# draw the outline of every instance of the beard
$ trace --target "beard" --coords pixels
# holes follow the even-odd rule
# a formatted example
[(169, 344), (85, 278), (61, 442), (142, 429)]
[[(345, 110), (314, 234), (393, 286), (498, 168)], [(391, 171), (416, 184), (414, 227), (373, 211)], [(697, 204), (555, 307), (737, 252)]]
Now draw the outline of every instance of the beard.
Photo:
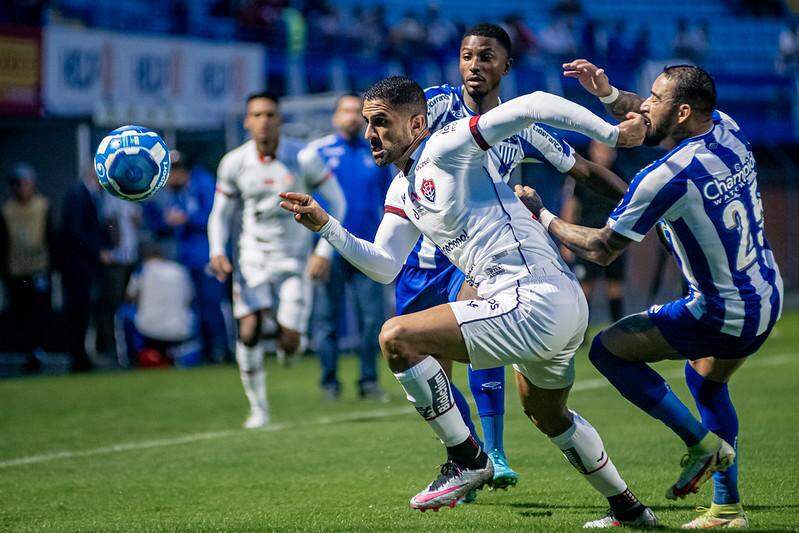
[(647, 130), (643, 143), (646, 146), (658, 146), (665, 138), (671, 134), (677, 122), (676, 105), (663, 121), (657, 124), (650, 124), (650, 126)]

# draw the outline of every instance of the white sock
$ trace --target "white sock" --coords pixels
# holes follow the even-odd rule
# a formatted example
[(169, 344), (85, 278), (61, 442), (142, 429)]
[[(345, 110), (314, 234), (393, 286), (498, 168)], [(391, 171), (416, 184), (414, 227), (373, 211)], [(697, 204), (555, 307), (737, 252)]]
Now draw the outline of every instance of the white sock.
[(260, 342), (254, 346), (249, 347), (240, 342), (236, 342), (236, 358), (240, 371), (240, 375), (244, 390), (250, 404), (251, 411), (268, 411), (268, 404), (266, 394), (264, 359), (263, 346)]
[(627, 490), (627, 485), (620, 476), (616, 468), (605, 451), (603, 443), (598, 433), (592, 425), (572, 410), (573, 417), (573, 425), (563, 433), (550, 439), (558, 447), (573, 466), (581, 473), (591, 485), (605, 497), (615, 496)]
[(443, 369), (434, 357), (429, 356), (406, 371), (394, 374), (405, 390), (407, 398), (428, 423), (445, 446), (452, 446), (462, 443), (470, 436), (470, 432), (463, 420), (455, 404), (452, 394), (449, 381)]

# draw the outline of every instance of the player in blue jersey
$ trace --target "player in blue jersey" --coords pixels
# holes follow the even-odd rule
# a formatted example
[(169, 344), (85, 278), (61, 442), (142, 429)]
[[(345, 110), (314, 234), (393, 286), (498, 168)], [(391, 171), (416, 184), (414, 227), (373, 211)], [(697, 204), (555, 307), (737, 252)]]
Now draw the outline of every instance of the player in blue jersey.
[[(431, 132), (437, 131), (453, 121), (487, 112), (500, 104), (499, 91), (502, 77), (508, 73), (512, 63), (510, 37), (501, 27), (490, 24), (478, 24), (467, 31), (462, 39), (459, 66), (464, 85), (455, 87), (444, 85), (428, 88), (425, 92), (428, 104), (428, 123)], [(507, 182), (513, 169), (521, 162), (541, 162), (550, 164), (561, 173), (568, 174), (594, 191), (615, 201), (620, 200), (627, 185), (612, 172), (583, 158), (556, 134), (534, 125), (494, 146), (489, 152), (495, 175)], [(449, 262), (442, 252), (428, 239), (422, 236), (407, 260), (396, 282), (396, 306), (398, 315), (412, 313), (457, 300), (474, 297), (473, 290), (464, 284), (465, 276)], [(469, 366), (469, 384), (477, 406), (487, 450), (494, 466), (494, 488), (505, 488), (516, 484), (518, 476), (508, 465), (503, 448), (503, 435), (505, 371), (503, 367), (475, 371)], [(468, 404), (460, 391), (453, 386), (453, 393), (462, 416), (476, 438)]]
[[(589, 91), (600, 97), (615, 117), (639, 110), (647, 123), (646, 144), (664, 146), (669, 152), (639, 172), (602, 230), (568, 224), (543, 209), (537, 195), (529, 188), (517, 191), (528, 206), (558, 239), (581, 257), (605, 265), (618, 256), (631, 241), (640, 241), (655, 224), (659, 224), (689, 286), (689, 296), (623, 319), (601, 332), (593, 341), (589, 359), (628, 400), (672, 429), (689, 447), (678, 480), (666, 493), (668, 499), (682, 498), (696, 491), (712, 476), (714, 480), (713, 505), (683, 528), (746, 527), (749, 523), (741, 505), (737, 483), (737, 450), (738, 419), (727, 388), (730, 377), (765, 341), (782, 312), (782, 279), (766, 238), (756, 167), (750, 144), (734, 120), (715, 109), (716, 93), (712, 78), (701, 68), (683, 65), (666, 68), (655, 81), (648, 99), (612, 88), (602, 70), (582, 59), (565, 65), (567, 75), (578, 78)], [(685, 377), (702, 418), (700, 423), (648, 363), (667, 359), (686, 359)]]

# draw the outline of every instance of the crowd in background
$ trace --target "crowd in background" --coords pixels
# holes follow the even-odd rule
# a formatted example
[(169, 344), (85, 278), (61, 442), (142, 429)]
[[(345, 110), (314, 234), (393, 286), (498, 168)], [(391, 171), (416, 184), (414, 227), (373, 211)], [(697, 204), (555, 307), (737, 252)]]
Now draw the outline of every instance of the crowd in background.
[(37, 192), (35, 167), (28, 163), (19, 163), (6, 170), (10, 196), (3, 206), (0, 221), (0, 269), (4, 281), (6, 309), (12, 346), (3, 347), (26, 355), (25, 370), (38, 371), (47, 351), (68, 352), (72, 371), (90, 370), (98, 361), (104, 366), (115, 366), (156, 365), (162, 363), (152, 349), (164, 356), (164, 347), (179, 349), (181, 364), (195, 364), (203, 360), (221, 362), (228, 356), (230, 342), (224, 315), (225, 287), (206, 272), (208, 260), (207, 220), (213, 203), (215, 176), (200, 168), (190, 169), (180, 152), (172, 151), (173, 164), (168, 186), (154, 200), (141, 204), (123, 201), (102, 191), (90, 166), (57, 206)]

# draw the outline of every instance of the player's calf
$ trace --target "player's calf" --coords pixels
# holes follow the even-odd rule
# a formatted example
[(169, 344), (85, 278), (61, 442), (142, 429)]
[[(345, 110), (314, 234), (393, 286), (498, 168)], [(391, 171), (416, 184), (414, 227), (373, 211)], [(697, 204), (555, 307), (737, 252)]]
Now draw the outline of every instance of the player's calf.
[(586, 527), (609, 527), (614, 524), (633, 523), (640, 525), (654, 525), (657, 520), (651, 510), (641, 503), (629, 489), (606, 452), (600, 436), (590, 423), (573, 411), (568, 410), (566, 403), (570, 387), (554, 390), (537, 387), (524, 375), (517, 373), (517, 382), (524, 411), (534, 424), (549, 437), (552, 443), (558, 447), (569, 462), (597, 491), (607, 498), (610, 508), (608, 515), (602, 519), (586, 524)]

